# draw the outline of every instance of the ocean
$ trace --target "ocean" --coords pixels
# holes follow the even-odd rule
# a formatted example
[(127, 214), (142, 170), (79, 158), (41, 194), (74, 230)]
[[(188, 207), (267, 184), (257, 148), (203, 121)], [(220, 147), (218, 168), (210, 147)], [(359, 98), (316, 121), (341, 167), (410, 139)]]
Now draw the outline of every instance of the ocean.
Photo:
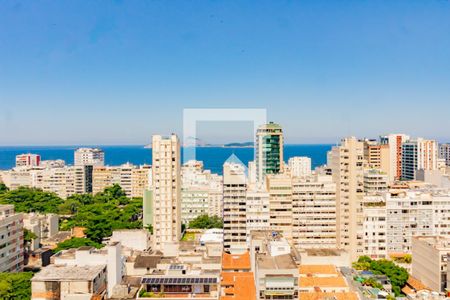
[[(40, 154), (42, 160), (48, 160), (63, 159), (69, 165), (73, 164), (74, 156), (74, 151), (80, 146), (5, 146), (0, 148), (0, 169), (9, 169), (15, 166), (15, 156), (19, 154), (28, 153)], [(222, 174), (222, 167), (224, 162), (231, 154), (235, 154), (241, 161), (247, 165), (249, 161), (253, 160), (253, 148), (234, 148), (212, 147), (197, 147), (196, 152), (196, 159), (204, 162), (205, 169), (209, 169), (214, 173)], [(151, 150), (141, 145), (125, 146), (110, 146), (92, 145), (83, 147), (98, 147), (104, 150), (105, 154), (105, 165), (120, 165), (128, 162), (136, 165), (147, 164), (151, 164), (152, 159)], [(300, 144), (298, 145), (284, 145), (284, 157), (285, 161), (294, 156), (309, 156), (312, 160), (312, 167), (320, 166), (326, 163), (326, 155), (333, 145), (327, 144)]]

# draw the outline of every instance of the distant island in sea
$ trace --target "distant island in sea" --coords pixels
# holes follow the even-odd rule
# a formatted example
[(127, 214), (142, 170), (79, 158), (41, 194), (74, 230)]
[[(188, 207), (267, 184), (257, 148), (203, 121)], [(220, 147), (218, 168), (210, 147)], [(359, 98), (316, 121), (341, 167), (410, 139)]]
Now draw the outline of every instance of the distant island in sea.
[[(205, 147), (224, 148), (253, 148), (254, 146), (254, 142), (231, 142), (233, 143), (219, 144), (212, 144), (198, 143), (194, 146), (197, 147)], [(149, 149), (151, 149), (151, 144), (147, 144), (149, 145), (145, 145), (144, 148)], [(195, 145), (189, 144), (188, 145), (184, 145), (184, 147), (192, 147)]]

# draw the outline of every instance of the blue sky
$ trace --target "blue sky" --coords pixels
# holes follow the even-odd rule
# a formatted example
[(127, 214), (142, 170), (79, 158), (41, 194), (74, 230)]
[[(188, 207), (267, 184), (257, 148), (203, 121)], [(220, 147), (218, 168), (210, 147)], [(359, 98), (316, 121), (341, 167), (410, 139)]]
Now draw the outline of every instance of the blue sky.
[[(398, 132), (450, 141), (450, 1), (310, 1), (4, 1), (0, 2), (0, 145), (107, 144), (147, 144), (152, 134), (182, 133), (182, 108), (267, 108), (269, 119), (282, 124), (288, 143), (334, 143), (344, 136), (374, 137), (389, 132)], [(245, 140), (251, 137), (250, 125), (213, 124), (201, 126), (200, 137), (210, 142)]]

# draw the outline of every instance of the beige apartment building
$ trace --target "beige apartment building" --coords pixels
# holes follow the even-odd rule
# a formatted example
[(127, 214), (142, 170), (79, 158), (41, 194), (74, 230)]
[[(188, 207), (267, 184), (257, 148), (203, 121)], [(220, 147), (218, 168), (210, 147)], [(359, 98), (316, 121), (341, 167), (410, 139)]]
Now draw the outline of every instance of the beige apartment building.
[(15, 213), (13, 205), (0, 205), (0, 272), (14, 272), (21, 271), (23, 266), (24, 251), (23, 246), (23, 215), (20, 213)]
[(177, 136), (173, 134), (169, 137), (163, 137), (159, 135), (154, 135), (152, 139), (152, 180), (153, 198), (152, 196), (153, 218), (154, 249), (162, 249), (165, 243), (169, 243), (179, 241), (181, 237), (181, 187), (180, 142)]
[(246, 236), (247, 232), (246, 225), (246, 198), (247, 180), (245, 172), (245, 167), (239, 159), (234, 154), (226, 160), (223, 166), (223, 209), (224, 231), (224, 250), (228, 252), (244, 252), (247, 248), (247, 241)]
[(266, 175), (266, 188), (269, 194), (269, 202), (270, 224), (272, 230), (280, 232), (285, 239), (292, 240), (293, 234), (292, 235), (293, 214), (292, 182), (290, 174), (281, 173), (277, 174)]
[(447, 262), (450, 251), (450, 238), (447, 236), (421, 236), (419, 237), (413, 237), (412, 242), (412, 276), (419, 280), (434, 291), (440, 292), (444, 292), (448, 286), (447, 281), (448, 266)]
[(390, 174), (390, 166), (391, 162), (390, 157), (390, 148), (389, 144), (381, 144), (374, 140), (370, 140), (366, 139), (363, 140), (364, 144), (364, 158), (366, 161), (368, 168), (373, 169), (377, 169), (386, 174)]
[(254, 184), (248, 187), (246, 194), (246, 223), (247, 241), (247, 245), (250, 245), (250, 240), (251, 232), (257, 230), (270, 230), (270, 219), (269, 198), (269, 194), (264, 187), (257, 188)]
[(367, 194), (375, 194), (383, 192), (388, 190), (389, 183), (388, 180), (388, 175), (380, 170), (378, 169), (368, 169), (364, 170), (364, 177), (363, 181), (364, 191)]
[(332, 180), (332, 176), (322, 175), (314, 175), (304, 178), (293, 178), (292, 185), (293, 218), (292, 227), (293, 243), (296, 248), (336, 248), (336, 185)]
[(364, 143), (353, 137), (342, 139), (340, 146), (335, 146), (328, 154), (328, 165), (332, 171), (333, 180), (337, 186), (337, 194), (336, 192), (337, 201), (336, 210), (337, 214), (336, 218), (337, 222), (337, 246), (342, 249), (349, 250), (351, 261), (355, 261), (363, 252), (362, 219), (362, 208), (361, 204), (364, 193), (363, 181), (364, 175)]
[(120, 166), (94, 166), (92, 174), (92, 189), (93, 195), (103, 191), (107, 187), (117, 184), (121, 186), (128, 198), (129, 197), (143, 197), (144, 191), (145, 190), (150, 188), (151, 172), (151, 166), (145, 165), (139, 167), (128, 163)]

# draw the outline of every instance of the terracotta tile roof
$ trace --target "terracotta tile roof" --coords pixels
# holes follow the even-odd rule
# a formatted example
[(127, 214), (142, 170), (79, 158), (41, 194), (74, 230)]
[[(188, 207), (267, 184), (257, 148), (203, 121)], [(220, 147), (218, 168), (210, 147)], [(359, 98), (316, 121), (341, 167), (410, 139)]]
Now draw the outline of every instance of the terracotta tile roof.
[(427, 290), (431, 291), (431, 289), (426, 286), (420, 281), (412, 276), (409, 276), (409, 277), (406, 284), (402, 289), (402, 292), (407, 295), (409, 294), (413, 294), (416, 292), (423, 290)]
[(222, 269), (225, 270), (250, 270), (250, 255), (248, 251), (243, 254), (237, 255), (232, 254), (224, 253), (222, 257)]
[(313, 292), (309, 293), (299, 293), (299, 300), (326, 300), (330, 299), (341, 300), (359, 300), (359, 299), (356, 293), (352, 292), (331, 293)]
[(302, 265), (299, 267), (299, 271), (300, 275), (316, 274), (331, 275), (338, 275), (338, 271), (334, 265)]
[(307, 287), (317, 287), (321, 288), (321, 287), (325, 288), (334, 287), (348, 287), (348, 286), (345, 280), (342, 276), (338, 276), (336, 277), (300, 277), (299, 280), (299, 286), (304, 288)]
[(252, 300), (256, 299), (256, 290), (254, 280), (254, 276), (252, 272), (221, 272), (221, 283), (222, 291), (221, 295), (220, 300)]

